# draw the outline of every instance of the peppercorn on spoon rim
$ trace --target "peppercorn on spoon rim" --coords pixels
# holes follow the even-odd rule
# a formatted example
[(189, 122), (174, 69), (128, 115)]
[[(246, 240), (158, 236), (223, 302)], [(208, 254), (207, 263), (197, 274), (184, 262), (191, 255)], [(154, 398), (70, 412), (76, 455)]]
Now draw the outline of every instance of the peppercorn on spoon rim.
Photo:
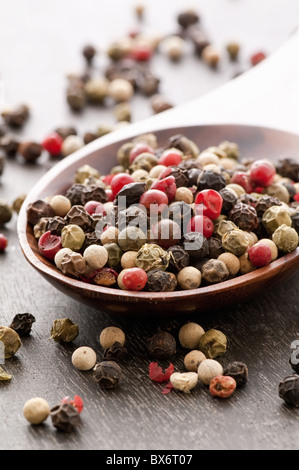
[[(18, 234), (22, 250), (28, 262), (53, 284), (61, 290), (83, 302), (104, 310), (111, 311), (132, 313), (137, 304), (139, 312), (142, 304), (145, 312), (150, 307), (151, 311), (159, 310), (161, 315), (161, 303), (166, 302), (173, 307), (173, 314), (177, 309), (176, 302), (191, 302), (191, 307), (186, 306), (187, 312), (191, 309), (203, 310), (207, 308), (215, 308), (229, 294), (232, 303), (237, 298), (246, 298), (246, 290), (254, 292), (266, 282), (292, 272), (299, 266), (299, 248), (292, 252), (281, 257), (269, 265), (247, 274), (240, 275), (220, 283), (189, 290), (178, 290), (171, 292), (164, 292), (130, 291), (94, 285), (63, 275), (53, 264), (42, 257), (38, 250), (37, 243), (31, 227), (27, 224), (26, 215), (26, 208), (29, 203), (39, 198), (43, 198), (54, 193), (59, 194), (67, 189), (76, 168), (85, 163), (93, 165), (96, 160), (100, 171), (106, 155), (116, 155), (115, 149), (129, 139), (127, 138), (121, 141), (117, 140), (112, 144), (94, 150), (94, 142), (54, 166), (37, 184), (28, 195), (19, 215), (18, 226)], [(274, 134), (279, 137), (283, 135), (292, 143), (291, 147), (299, 146), (299, 136), (274, 129), (232, 124), (233, 125), (225, 125), (188, 126), (176, 128), (168, 128), (148, 131), (161, 137), (166, 138), (177, 133), (183, 133), (191, 138), (196, 134), (205, 135), (211, 145), (214, 141), (210, 136), (217, 136), (217, 142), (225, 135), (229, 136), (237, 130), (241, 142), (252, 139), (255, 135), (259, 146), (262, 134), (270, 135)], [(107, 165), (111, 166), (111, 161), (108, 157)], [(182, 312), (182, 305), (178, 310)], [(245, 291), (240, 295), (240, 290)], [(262, 140), (264, 146), (266, 140)], [(92, 155), (94, 161), (90, 161)], [(126, 303), (130, 308), (126, 309)]]

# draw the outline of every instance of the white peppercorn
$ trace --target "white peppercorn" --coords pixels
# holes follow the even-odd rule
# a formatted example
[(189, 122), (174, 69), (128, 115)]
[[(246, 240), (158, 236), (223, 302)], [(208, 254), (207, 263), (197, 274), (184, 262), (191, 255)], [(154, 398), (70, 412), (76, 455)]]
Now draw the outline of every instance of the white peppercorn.
[(245, 252), (244, 254), (239, 257), (240, 267), (240, 274), (246, 274), (255, 270), (256, 269), (252, 264), (250, 261), (249, 257), (248, 252)]
[(240, 262), (238, 258), (238, 257), (231, 253), (225, 252), (227, 253), (222, 253), (222, 254), (218, 256), (218, 260), (223, 261), (225, 264), (231, 276), (235, 276), (239, 271), (240, 267)]
[(45, 399), (38, 397), (34, 397), (26, 402), (23, 408), (23, 413), (26, 420), (35, 425), (40, 424), (46, 420), (50, 413), (50, 407), (48, 403)]
[(235, 183), (231, 183), (226, 186), (226, 189), (230, 189), (234, 191), (237, 195), (238, 199), (239, 198), (244, 194), (246, 194), (246, 193), (245, 189), (241, 186)]
[(223, 375), (223, 368), (221, 364), (217, 361), (213, 359), (205, 359), (199, 364), (197, 372), (198, 374), (199, 381), (203, 383), (205, 385), (209, 385), (212, 379), (217, 376), (219, 375)]
[(94, 366), (97, 360), (97, 357), (95, 352), (92, 348), (85, 346), (83, 346), (78, 348), (73, 352), (71, 360), (73, 365), (79, 370), (84, 371), (91, 370)]
[(50, 204), (54, 211), (56, 216), (64, 217), (69, 211), (71, 208), (71, 204), (70, 200), (66, 197), (62, 195), (56, 195), (51, 198)]
[(182, 373), (176, 372), (170, 376), (170, 381), (174, 388), (185, 393), (188, 393), (197, 385), (198, 381), (198, 374), (194, 372), (186, 372)]
[(61, 150), (62, 155), (66, 157), (67, 156), (73, 153), (78, 150), (84, 146), (84, 142), (82, 138), (80, 136), (74, 135), (69, 135), (63, 142)]
[(124, 79), (120, 78), (111, 81), (108, 88), (108, 95), (118, 102), (127, 101), (129, 101), (133, 95), (134, 91), (134, 90), (130, 82)]
[(176, 191), (174, 201), (182, 201), (188, 204), (192, 204), (194, 199), (194, 197), (192, 192), (189, 188), (183, 187), (179, 187)]
[(205, 331), (200, 325), (194, 322), (189, 322), (182, 326), (179, 331), (179, 341), (182, 347), (183, 347), (190, 350), (197, 349), (199, 344), (200, 338), (204, 335)]
[(195, 289), (199, 287), (201, 283), (202, 277), (201, 272), (196, 268), (191, 266), (187, 266), (180, 270), (177, 276), (177, 280), (179, 285), (181, 288), (186, 290), (191, 289)]
[(191, 350), (184, 358), (184, 364), (187, 370), (193, 372), (197, 372), (199, 364), (204, 360), (206, 359), (206, 356), (201, 351), (197, 350)]
[(65, 254), (71, 254), (73, 251), (69, 248), (63, 248), (57, 252), (54, 259), (54, 262), (57, 268), (61, 270), (62, 266), (61, 263), (63, 258)]
[(133, 251), (128, 251), (124, 253), (121, 258), (121, 265), (123, 269), (127, 269), (131, 268), (136, 267), (136, 263), (137, 253), (139, 252)]
[(161, 45), (163, 51), (171, 60), (176, 61), (180, 60), (182, 57), (184, 52), (185, 42), (182, 38), (176, 35), (172, 35), (163, 40), (162, 44)]
[(196, 159), (196, 161), (200, 163), (203, 166), (210, 164), (212, 164), (219, 165), (220, 161), (219, 157), (215, 154), (211, 152), (207, 151), (202, 151)]
[(217, 49), (212, 45), (207, 45), (203, 50), (201, 56), (204, 62), (206, 62), (209, 66), (214, 67), (216, 67), (220, 59), (220, 55)]
[(167, 167), (164, 165), (156, 165), (150, 170), (149, 175), (152, 178), (159, 178), (159, 176), (163, 170), (165, 170)]
[(101, 345), (104, 349), (110, 348), (116, 342), (120, 343), (123, 347), (125, 343), (125, 334), (120, 328), (112, 326), (111, 326), (109, 327), (104, 328), (100, 334), (99, 340)]
[(117, 243), (119, 231), (116, 227), (112, 226), (110, 226), (101, 234), (100, 239), (100, 240), (103, 245), (111, 243)]
[(108, 260), (108, 253), (106, 249), (102, 246), (98, 245), (90, 245), (90, 246), (86, 248), (83, 254), (83, 256), (87, 264), (90, 268), (99, 269), (103, 267), (104, 267)]

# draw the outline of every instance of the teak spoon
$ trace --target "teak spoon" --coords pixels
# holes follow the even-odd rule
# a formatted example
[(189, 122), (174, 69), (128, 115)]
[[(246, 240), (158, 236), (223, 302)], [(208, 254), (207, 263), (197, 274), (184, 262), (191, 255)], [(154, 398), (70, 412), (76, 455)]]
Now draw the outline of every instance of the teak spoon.
[(275, 162), (281, 157), (290, 156), (299, 159), (299, 136), (292, 132), (299, 132), (298, 106), (299, 98), (299, 65), (294, 59), (298, 56), (299, 44), (299, 33), (295, 33), (276, 53), (254, 68), (210, 93), (183, 105), (136, 123), (98, 139), (54, 166), (36, 185), (29, 193), (19, 215), (18, 224), (19, 239), (24, 255), (31, 265), (52, 284), (61, 291), (79, 301), (100, 310), (122, 314), (133, 314), (170, 315), (211, 310), (248, 299), (290, 275), (299, 267), (299, 248), (264, 267), (221, 283), (189, 290), (160, 293), (126, 291), (115, 288), (107, 288), (98, 286), (65, 276), (40, 254), (31, 228), (26, 222), (26, 208), (29, 203), (53, 194), (63, 194), (72, 183), (75, 171), (84, 164), (88, 164), (99, 169), (102, 174), (109, 173), (111, 167), (116, 164), (116, 152), (121, 144), (142, 133), (152, 132), (156, 134), (160, 145), (164, 145), (173, 134), (182, 133), (197, 143), (201, 149), (217, 144), (224, 140), (237, 142), (243, 156), (251, 158), (267, 158)]

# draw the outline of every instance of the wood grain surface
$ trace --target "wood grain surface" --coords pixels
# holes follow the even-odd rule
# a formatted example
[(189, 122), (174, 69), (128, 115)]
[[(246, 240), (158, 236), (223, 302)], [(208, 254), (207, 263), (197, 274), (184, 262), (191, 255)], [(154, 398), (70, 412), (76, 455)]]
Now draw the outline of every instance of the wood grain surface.
[[(16, 215), (2, 232), (9, 237), (9, 248), (0, 258), (0, 323), (8, 326), (16, 313), (29, 312), (36, 317), (31, 336), (23, 339), (23, 344), (15, 357), (6, 361), (4, 368), (14, 376), (10, 382), (0, 382), (0, 450), (17, 450), (138, 449), (165, 450), (224, 449), (278, 449), (299, 450), (298, 410), (286, 407), (278, 396), (278, 382), (292, 372), (289, 362), (292, 341), (299, 339), (298, 299), (299, 291), (299, 273), (247, 302), (226, 308), (219, 307), (207, 313), (174, 318), (170, 326), (165, 319), (112, 316), (84, 306), (62, 294), (42, 278), (27, 262), (21, 252), (16, 233)], [(82, 117), (74, 117), (66, 110), (62, 90), (65, 84), (62, 75), (66, 68), (80, 65), (77, 59), (78, 49), (87, 41), (104, 41), (105, 37), (115, 37), (113, 30), (103, 19), (102, 4), (87, 0), (83, 12), (79, 2), (44, 1), (2, 1), (3, 22), (0, 33), (0, 47), (2, 63), (1, 77), (6, 83), (6, 101), (18, 102), (28, 98), (32, 102), (34, 113), (22, 135), (40, 140), (53, 127), (63, 124), (77, 124), (81, 131), (90, 130), (103, 118), (92, 109)], [(148, 376), (148, 367), (151, 360), (146, 347), (148, 339), (160, 326), (176, 333), (180, 325), (187, 320), (198, 321), (205, 329), (218, 328), (229, 337), (228, 351), (219, 361), (224, 365), (233, 360), (243, 360), (249, 367), (249, 383), (227, 400), (212, 399), (205, 387), (199, 386), (189, 395), (173, 391), (167, 396), (162, 395), (160, 385), (152, 383)], [(264, 44), (271, 53), (289, 36), (297, 24), (298, 2), (269, 0), (247, 2), (226, 0), (220, 8), (219, 1), (201, 3), (207, 10), (206, 24), (214, 36), (221, 30), (219, 45), (233, 34), (232, 25), (237, 25), (235, 32), (246, 44), (246, 53)], [(101, 391), (93, 380), (91, 372), (79, 372), (71, 365), (71, 355), (75, 348), (87, 344), (95, 349), (100, 360), (103, 352), (98, 340), (101, 329), (112, 324), (120, 327), (126, 332), (129, 357), (123, 365), (124, 378), (117, 390)], [(76, 432), (68, 435), (55, 431), (49, 419), (43, 426), (32, 426), (23, 418), (22, 409), (26, 399), (41, 395), (53, 407), (65, 396), (81, 395), (85, 404), (81, 425)], [(44, 157), (37, 165), (29, 166), (13, 160), (8, 163), (0, 188), (0, 197), (12, 201), (19, 193), (28, 192), (51, 165)], [(200, 89), (192, 60), (189, 56), (186, 61), (190, 71), (188, 88), (177, 87), (174, 73), (165, 85), (173, 99), (177, 97), (179, 103), (226, 81), (234, 70), (224, 68), (219, 75), (212, 74), (201, 65)], [(53, 320), (67, 316), (80, 325), (80, 335), (71, 345), (59, 345), (49, 338)], [(169, 3), (155, 2), (150, 14), (161, 27), (170, 13)], [(179, 347), (173, 360), (176, 370), (182, 370), (184, 351)], [(137, 98), (138, 118), (148, 115), (148, 105)], [(121, 31), (128, 13), (114, 17), (115, 28)], [(284, 114), (284, 126), (288, 122), (294, 127), (295, 115)], [(224, 11), (230, 13), (227, 29), (222, 29)], [(106, 6), (111, 16), (117, 2), (112, 1)], [(178, 11), (183, 3), (173, 0), (173, 12)], [(157, 4), (165, 14), (156, 15)], [(19, 70), (25, 71), (21, 81)], [(166, 71), (160, 60), (157, 65)], [(198, 123), (203, 122), (203, 112)]]

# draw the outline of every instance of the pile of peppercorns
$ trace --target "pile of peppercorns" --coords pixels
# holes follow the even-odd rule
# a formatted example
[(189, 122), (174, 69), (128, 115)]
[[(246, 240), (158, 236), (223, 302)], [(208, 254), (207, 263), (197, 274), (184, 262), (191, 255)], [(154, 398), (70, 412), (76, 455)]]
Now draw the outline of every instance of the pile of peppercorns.
[(282, 255), (296, 249), (298, 245), (299, 217), (299, 172), (298, 163), (290, 158), (281, 159), (276, 168), (269, 160), (249, 161), (245, 159), (241, 160), (238, 145), (227, 141), (200, 151), (196, 143), (183, 135), (172, 136), (165, 147), (159, 148), (155, 134), (144, 134), (122, 145), (117, 152), (118, 166), (114, 167), (109, 175), (101, 175), (97, 169), (85, 164), (76, 171), (74, 183), (64, 194), (50, 195), (44, 200), (37, 200), (27, 206), (27, 217), (38, 243), (39, 250), (45, 258), (52, 260), (63, 274), (97, 285), (135, 291), (165, 292), (180, 289), (196, 289), (201, 286), (218, 283), (267, 265)]

